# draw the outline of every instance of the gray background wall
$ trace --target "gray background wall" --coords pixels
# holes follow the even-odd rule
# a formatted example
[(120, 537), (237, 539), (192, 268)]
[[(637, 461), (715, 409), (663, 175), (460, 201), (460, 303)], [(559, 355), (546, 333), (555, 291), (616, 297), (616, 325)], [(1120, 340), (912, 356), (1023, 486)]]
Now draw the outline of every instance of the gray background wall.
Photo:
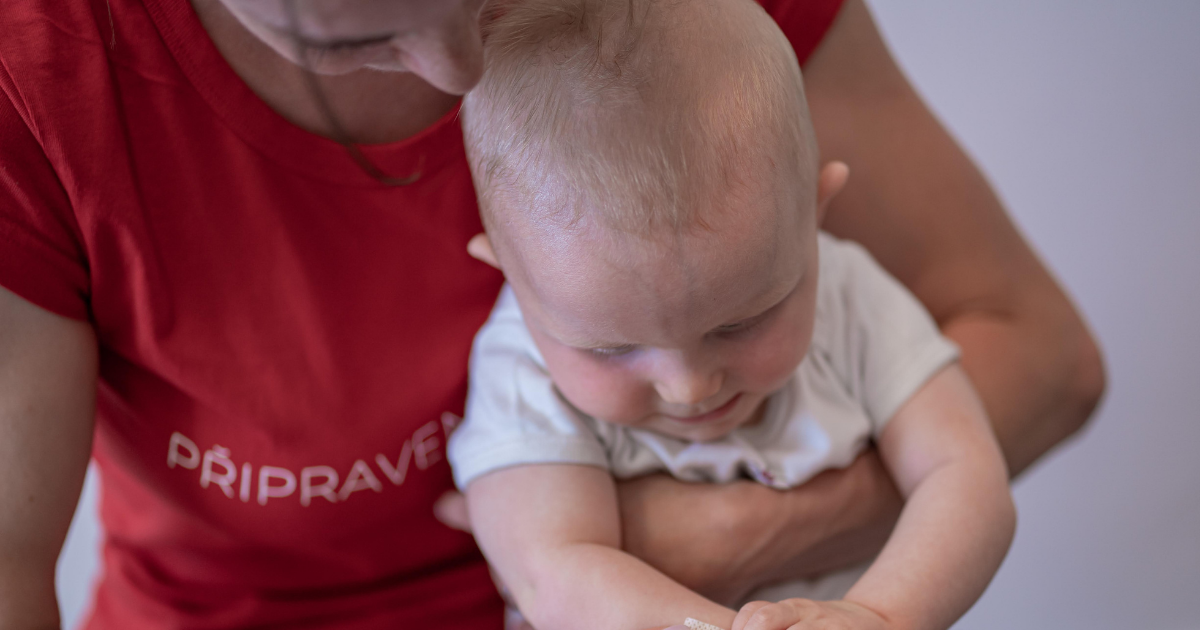
[[(1023, 477), (1016, 487), (1021, 527), (1011, 553), (988, 593), (958, 627), (962, 629), (1200, 630), (1196, 593), (1200, 580), (1200, 243), (1200, 3), (1193, 0), (988, 0), (869, 0), (896, 56), (925, 97), (993, 181), (1021, 227), (1088, 316), (1104, 346), (1110, 371), (1110, 389), (1105, 403), (1088, 430)], [(96, 565), (95, 481), (91, 478), (60, 564), (59, 589), (66, 628), (83, 613)]]

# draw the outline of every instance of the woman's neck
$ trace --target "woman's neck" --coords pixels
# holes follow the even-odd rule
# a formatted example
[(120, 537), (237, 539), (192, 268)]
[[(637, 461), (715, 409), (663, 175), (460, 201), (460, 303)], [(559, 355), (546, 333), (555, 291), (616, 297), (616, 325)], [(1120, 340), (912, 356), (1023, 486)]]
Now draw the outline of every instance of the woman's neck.
[[(432, 124), (453, 108), (459, 97), (440, 92), (414, 74), (361, 70), (347, 75), (315, 77), (319, 86), (342, 127), (355, 143), (374, 144), (397, 141), (414, 135)], [(191, 0), (199, 19), (220, 53), (244, 82), (275, 111), (299, 127), (322, 136), (334, 137), (327, 120), (318, 107), (301, 68), (280, 56), (253, 35), (217, 0)]]

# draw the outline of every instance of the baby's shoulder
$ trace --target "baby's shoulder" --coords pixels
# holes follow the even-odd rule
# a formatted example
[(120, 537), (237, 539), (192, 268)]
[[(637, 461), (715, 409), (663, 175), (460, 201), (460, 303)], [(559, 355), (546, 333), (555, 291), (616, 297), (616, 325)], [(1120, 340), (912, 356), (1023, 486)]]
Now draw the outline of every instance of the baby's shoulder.
[(863, 266), (865, 259), (870, 261), (870, 255), (857, 243), (840, 239), (825, 232), (818, 232), (819, 272), (813, 334), (809, 350), (828, 353), (835, 351), (850, 330), (848, 326), (856, 314), (854, 310), (855, 302), (850, 294), (854, 289), (852, 285), (855, 268)]

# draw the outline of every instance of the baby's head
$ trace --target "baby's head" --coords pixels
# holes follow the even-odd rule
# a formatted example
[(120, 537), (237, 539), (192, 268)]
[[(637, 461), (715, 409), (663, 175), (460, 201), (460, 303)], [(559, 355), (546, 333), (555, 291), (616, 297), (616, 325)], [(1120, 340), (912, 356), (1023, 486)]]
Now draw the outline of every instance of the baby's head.
[(518, 0), (502, 5), (486, 33), (484, 80), (465, 100), (462, 114), (468, 154), (493, 252), (516, 294), (528, 326), (560, 391), (573, 405), (596, 418), (695, 440), (713, 439), (757, 418), (764, 399), (786, 382), (806, 353), (812, 333), (818, 272), (817, 214), (844, 178), (844, 168), (819, 172), (797, 61), (786, 38), (753, 0)]

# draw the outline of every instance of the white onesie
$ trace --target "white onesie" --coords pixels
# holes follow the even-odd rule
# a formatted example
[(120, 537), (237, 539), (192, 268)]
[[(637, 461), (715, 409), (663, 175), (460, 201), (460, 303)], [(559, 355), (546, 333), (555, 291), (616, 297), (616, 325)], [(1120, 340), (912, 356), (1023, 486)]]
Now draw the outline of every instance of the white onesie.
[[(872, 437), (877, 437), (897, 410), (930, 378), (957, 358), (957, 348), (943, 336), (919, 302), (856, 244), (823, 233), (819, 236), (820, 262), (814, 334), (808, 353), (785, 386), (767, 399), (763, 420), (710, 442), (692, 442), (643, 430), (609, 424), (579, 412), (557, 392), (524, 322), (512, 289), (505, 286), (491, 315), (475, 339), (470, 362), (470, 386), (464, 421), (451, 436), (448, 451), (457, 486), (463, 489), (477, 476), (509, 466), (554, 463), (584, 464), (605, 468), (618, 480), (664, 471), (683, 481), (719, 483), (748, 478), (779, 489), (796, 487), (825, 469), (849, 466)], [(788, 597), (839, 599), (863, 571), (865, 566), (815, 580), (770, 586), (750, 598), (774, 601)]]

